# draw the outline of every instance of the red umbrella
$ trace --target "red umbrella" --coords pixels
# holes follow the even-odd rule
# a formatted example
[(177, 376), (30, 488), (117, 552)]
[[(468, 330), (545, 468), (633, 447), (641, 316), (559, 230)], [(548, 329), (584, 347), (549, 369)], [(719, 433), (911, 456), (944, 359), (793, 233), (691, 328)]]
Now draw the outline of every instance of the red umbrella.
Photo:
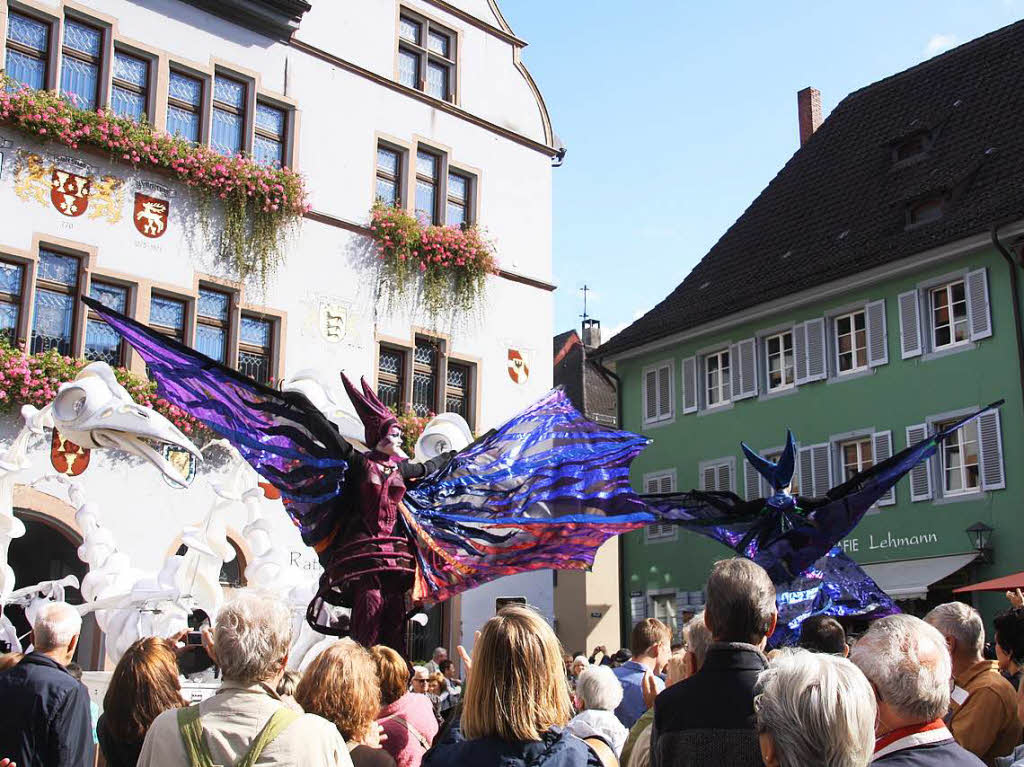
[(982, 591), (1005, 591), (1019, 589), (1024, 589), (1024, 572), (1014, 574), (1005, 576), (954, 589), (954, 593), (958, 593)]

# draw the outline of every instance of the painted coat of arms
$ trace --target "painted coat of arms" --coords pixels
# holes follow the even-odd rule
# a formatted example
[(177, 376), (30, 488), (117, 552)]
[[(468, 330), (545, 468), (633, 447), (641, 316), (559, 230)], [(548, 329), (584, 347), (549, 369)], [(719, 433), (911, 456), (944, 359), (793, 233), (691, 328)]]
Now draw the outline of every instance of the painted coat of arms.
[(51, 463), (55, 470), (65, 475), (74, 477), (83, 473), (89, 465), (91, 455), (91, 451), (80, 446), (64, 438), (55, 427), (52, 431), (51, 454)]
[(527, 357), (529, 355), (522, 350), (513, 348), (508, 348), (508, 373), (512, 381), (518, 384), (525, 384), (529, 377), (530, 371)]
[(91, 167), (71, 157), (47, 158), (41, 155), (19, 150), (18, 163), (14, 184), (14, 192), (23, 200), (34, 200), (45, 205), (50, 205), (64, 217), (74, 218), (84, 215), (87, 211), (90, 219), (104, 218), (111, 224), (121, 221), (124, 198), (122, 181), (114, 176), (96, 174)]
[(153, 239), (161, 237), (166, 231), (169, 215), (170, 201), (149, 196), (140, 192), (135, 192), (133, 222), (140, 234)]

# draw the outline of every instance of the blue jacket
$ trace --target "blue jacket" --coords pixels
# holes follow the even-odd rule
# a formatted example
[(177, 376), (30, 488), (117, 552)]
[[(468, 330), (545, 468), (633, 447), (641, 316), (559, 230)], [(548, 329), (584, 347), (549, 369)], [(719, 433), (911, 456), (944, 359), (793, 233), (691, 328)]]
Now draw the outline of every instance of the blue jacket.
[(463, 740), (457, 724), (441, 742), (437, 743), (424, 757), (421, 767), (602, 767), (599, 759), (586, 743), (560, 728), (553, 728), (546, 733), (541, 741), (508, 742), (491, 737)]
[(17, 665), (0, 675), (0, 757), (10, 758), (20, 767), (91, 767), (94, 762), (94, 749), (88, 691), (84, 686), (69, 674), (59, 663), (40, 653), (29, 653)]

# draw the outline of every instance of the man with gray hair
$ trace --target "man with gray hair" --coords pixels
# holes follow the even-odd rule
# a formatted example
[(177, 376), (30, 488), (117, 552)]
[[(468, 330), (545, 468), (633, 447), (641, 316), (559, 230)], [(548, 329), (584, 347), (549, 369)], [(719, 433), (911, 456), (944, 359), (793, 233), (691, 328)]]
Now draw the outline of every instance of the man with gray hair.
[(68, 673), (66, 668), (74, 656), (81, 630), (81, 617), (75, 608), (63, 602), (50, 602), (38, 611), (33, 628), (33, 649), (14, 667), (0, 675), (0, 699), (3, 709), (0, 719), (0, 755), (19, 765), (51, 765), (91, 767), (95, 760), (88, 692), (82, 684)]
[(937, 606), (926, 615), (925, 621), (943, 634), (950, 655), (954, 688), (951, 694), (951, 715), (948, 726), (959, 744), (982, 759), (988, 765), (994, 765), (997, 757), (1009, 755), (1021, 740), (1022, 728), (1017, 715), (1017, 695), (1012, 685), (999, 673), (998, 662), (983, 659), (984, 626), (980, 615), (974, 608), (961, 602), (951, 602)]
[(349, 752), (335, 725), (317, 716), (298, 713), (283, 703), (275, 690), (287, 666), (292, 630), (292, 617), (286, 605), (271, 595), (244, 592), (221, 608), (213, 635), (204, 632), (204, 645), (222, 673), (223, 683), (215, 695), (199, 704), (162, 713), (154, 721), (147, 733), (138, 762), (139, 767), (183, 767), (200, 764), (221, 764), (300, 765), (304, 767), (351, 766)]
[(758, 767), (762, 764), (753, 705), (754, 688), (759, 674), (769, 665), (763, 651), (778, 622), (774, 586), (765, 570), (749, 559), (739, 557), (715, 563), (708, 581), (704, 621), (713, 639), (700, 670), (695, 675), (665, 690), (656, 699), (650, 750), (651, 767), (688, 767), (692, 765), (721, 765)]
[(850, 651), (850, 659), (866, 676), (874, 691), (877, 707), (875, 752), (873, 762), (884, 762), (887, 767), (981, 767), (982, 761), (956, 743), (942, 720), (949, 706), (950, 657), (943, 636), (924, 621), (909, 615), (893, 615), (875, 621)]

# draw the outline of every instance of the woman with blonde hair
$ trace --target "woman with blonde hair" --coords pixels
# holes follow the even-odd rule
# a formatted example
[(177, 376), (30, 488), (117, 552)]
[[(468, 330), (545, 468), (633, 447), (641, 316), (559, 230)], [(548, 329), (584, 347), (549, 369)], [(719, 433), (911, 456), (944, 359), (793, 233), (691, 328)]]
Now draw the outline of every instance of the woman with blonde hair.
[(390, 647), (377, 645), (370, 650), (376, 669), (380, 687), (381, 705), (377, 718), (385, 737), (383, 748), (393, 757), (399, 767), (418, 767), (437, 733), (438, 724), (433, 707), (426, 695), (408, 691), (411, 673), (409, 665), (401, 655)]
[(316, 714), (333, 723), (346, 741), (354, 767), (395, 767), (395, 762), (391, 755), (380, 748), (379, 729), (375, 720), (380, 706), (380, 688), (373, 659), (367, 650), (350, 639), (343, 639), (330, 645), (312, 661), (299, 681), (295, 693), (295, 699), (307, 713)]
[(472, 663), (464, 690), (460, 726), (453, 726), (445, 742), (437, 744), (424, 761), (430, 767), (456, 767), (479, 764), (528, 765), (532, 767), (599, 767), (602, 763), (588, 745), (564, 729), (573, 713), (560, 643), (546, 621), (534, 610), (519, 605), (504, 608), (486, 623), (474, 647)]
[(96, 730), (99, 746), (109, 767), (134, 767), (138, 760), (145, 737), (154, 719), (165, 710), (186, 706), (181, 694), (176, 652), (168, 641), (160, 638), (149, 637), (135, 641), (121, 657), (112, 674), (104, 699), (104, 711), (97, 722)]

